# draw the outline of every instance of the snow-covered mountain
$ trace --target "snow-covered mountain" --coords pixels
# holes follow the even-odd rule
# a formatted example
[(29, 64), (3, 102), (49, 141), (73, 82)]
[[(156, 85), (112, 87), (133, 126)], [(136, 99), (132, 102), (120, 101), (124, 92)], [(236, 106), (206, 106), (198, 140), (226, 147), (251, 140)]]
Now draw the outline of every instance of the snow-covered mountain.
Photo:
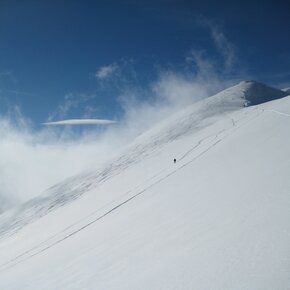
[(290, 98), (287, 93), (253, 81), (246, 81), (209, 98), (200, 101), (168, 118), (140, 136), (117, 158), (92, 172), (86, 172), (55, 185), (38, 197), (0, 216), (0, 289), (289, 289), (290, 247), (290, 178), (290, 139), (289, 135), (290, 115)]

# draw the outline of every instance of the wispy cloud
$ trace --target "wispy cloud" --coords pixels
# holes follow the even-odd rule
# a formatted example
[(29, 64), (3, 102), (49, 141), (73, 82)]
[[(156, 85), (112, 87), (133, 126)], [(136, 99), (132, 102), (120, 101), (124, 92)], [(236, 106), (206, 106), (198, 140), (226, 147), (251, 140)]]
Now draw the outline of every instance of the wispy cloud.
[(226, 36), (224, 32), (221, 27), (213, 21), (204, 18), (200, 18), (199, 17), (198, 22), (200, 25), (209, 29), (210, 35), (214, 43), (217, 50), (222, 57), (223, 58), (224, 66), (225, 69), (231, 71), (237, 63), (237, 50), (235, 46)]
[(172, 71), (165, 71), (160, 73), (159, 78), (154, 84), (152, 88), (155, 95), (157, 99), (162, 100), (176, 108), (184, 106), (189, 104), (206, 96), (206, 92), (205, 87), (203, 87), (195, 81), (195, 79), (193, 75), (179, 73)]
[(104, 66), (101, 67), (97, 69), (95, 76), (98, 80), (104, 80), (111, 77), (113, 75), (118, 71), (119, 67), (120, 66), (116, 63), (114, 63)]
[(216, 63), (211, 59), (208, 57), (205, 51), (203, 51), (192, 49), (188, 54), (185, 59), (188, 64), (189, 64), (193, 63), (195, 67), (195, 75), (196, 79), (202, 80), (205, 83), (206, 79), (210, 79), (212, 81), (216, 79), (217, 75), (216, 67)]
[(116, 121), (103, 119), (71, 119), (67, 120), (63, 120), (52, 122), (48, 122), (42, 124), (44, 125), (104, 125), (116, 123)]
[(224, 82), (211, 71), (206, 74), (207, 71), (194, 73), (195, 72), (170, 70), (165, 69), (160, 71), (156, 79), (146, 87), (141, 88), (127, 87), (122, 93), (120, 97), (120, 102), (124, 112), (124, 116), (123, 121), (126, 125), (126, 130), (135, 136), (148, 129), (157, 123), (165, 119), (180, 110), (224, 88)]
[(120, 89), (124, 85), (128, 84), (128, 83), (132, 84), (137, 78), (137, 74), (135, 69), (136, 61), (132, 58), (124, 58), (111, 62), (113, 63), (97, 68), (96, 73), (89, 75), (98, 81), (98, 87), (104, 88), (107, 84), (111, 87)]
[(48, 120), (49, 122), (54, 120), (57, 119), (62, 119), (67, 118), (68, 114), (75, 109), (79, 109), (81, 105), (86, 105), (87, 107), (87, 102), (95, 98), (95, 94), (85, 94), (71, 93), (64, 96), (63, 102), (59, 104), (57, 108), (49, 115)]
[[(111, 127), (111, 133), (108, 132), (108, 124), (112, 124), (113, 120), (64, 120), (57, 125), (65, 123), (69, 125), (84, 124), (92, 124), (96, 125), (89, 128), (86, 126), (80, 131), (67, 128), (59, 129), (58, 126), (44, 126), (36, 132), (29, 120), (23, 116), (19, 107), (15, 107), (15, 110), (10, 112), (10, 115), (0, 117), (0, 168), (1, 172), (0, 187), (0, 213), (11, 206), (28, 200), (42, 193), (45, 189), (54, 184), (60, 182), (64, 179), (89, 169), (96, 168), (117, 154), (127, 140), (117, 133), (113, 134), (115, 126)], [(106, 128), (99, 130), (99, 126), (105, 126)]]

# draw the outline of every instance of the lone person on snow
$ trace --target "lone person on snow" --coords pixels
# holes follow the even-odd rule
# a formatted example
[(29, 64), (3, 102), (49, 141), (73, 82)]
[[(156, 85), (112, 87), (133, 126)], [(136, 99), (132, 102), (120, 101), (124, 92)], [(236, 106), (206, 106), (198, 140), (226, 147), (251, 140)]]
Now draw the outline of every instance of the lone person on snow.
[(174, 165), (176, 163), (176, 159), (174, 157)]

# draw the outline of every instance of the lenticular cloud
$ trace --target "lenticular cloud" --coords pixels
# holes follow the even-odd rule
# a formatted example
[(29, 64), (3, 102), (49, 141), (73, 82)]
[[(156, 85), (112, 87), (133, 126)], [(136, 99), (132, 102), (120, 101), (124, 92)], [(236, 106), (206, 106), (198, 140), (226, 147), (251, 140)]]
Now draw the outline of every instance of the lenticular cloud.
[(116, 121), (103, 119), (72, 119), (68, 120), (62, 120), (54, 122), (48, 122), (42, 124), (44, 125), (104, 125), (116, 123)]

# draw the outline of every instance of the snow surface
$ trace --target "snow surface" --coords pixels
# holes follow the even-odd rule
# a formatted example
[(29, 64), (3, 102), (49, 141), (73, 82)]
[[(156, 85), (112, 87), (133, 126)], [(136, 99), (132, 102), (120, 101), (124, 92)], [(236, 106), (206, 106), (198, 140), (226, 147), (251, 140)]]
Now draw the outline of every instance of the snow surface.
[(99, 169), (76, 176), (50, 188), (42, 195), (0, 216), (0, 289), (191, 289), (284, 289), (290, 289), (290, 156), (289, 152), (290, 144), (290, 97), (284, 97), (286, 93), (252, 81), (243, 82), (212, 97), (196, 103), (159, 124), (139, 137), (121, 156)]

